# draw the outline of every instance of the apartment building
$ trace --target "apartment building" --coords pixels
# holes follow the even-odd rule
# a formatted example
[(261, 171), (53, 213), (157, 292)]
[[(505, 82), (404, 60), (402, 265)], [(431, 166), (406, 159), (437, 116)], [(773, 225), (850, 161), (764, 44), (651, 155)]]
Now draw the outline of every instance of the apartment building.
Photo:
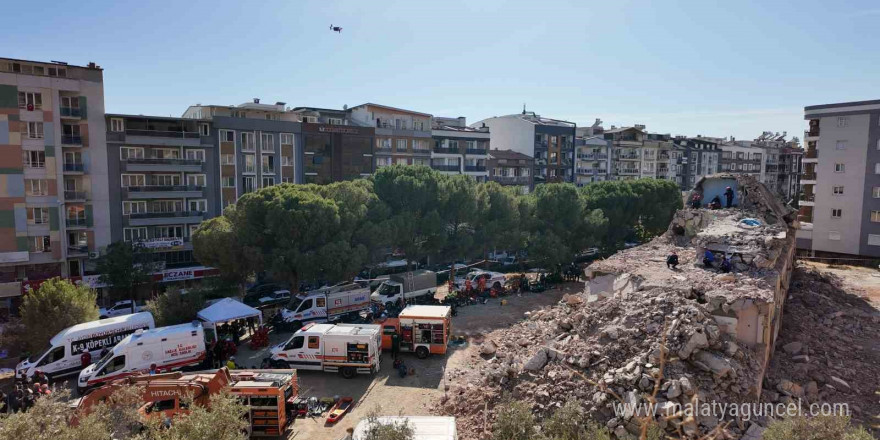
[(486, 126), (490, 129), (492, 145), (500, 149), (508, 149), (533, 157), (535, 162), (535, 172), (533, 178), (535, 183), (554, 182), (575, 182), (575, 167), (574, 148), (576, 133), (576, 123), (543, 117), (533, 112), (527, 112), (524, 107), (522, 113), (488, 118), (470, 125), (475, 128)]
[(191, 238), (194, 231), (203, 220), (220, 215), (219, 186), (219, 165), (216, 143), (216, 135), (209, 120), (135, 115), (106, 114), (107, 153), (110, 192), (109, 205), (111, 242), (125, 241), (138, 244), (152, 251), (161, 270), (199, 266), (193, 257)]
[(394, 164), (431, 166), (432, 144), (432, 115), (393, 107), (369, 103), (365, 103), (348, 109), (349, 117), (358, 124), (375, 128), (375, 144), (373, 149), (375, 169)]
[(502, 150), (494, 149), (489, 151), (488, 160), (490, 172), (487, 180), (493, 181), (505, 186), (510, 186), (517, 187), (520, 192), (524, 194), (530, 193), (534, 188), (534, 158), (525, 154), (511, 150)]
[(35, 287), (44, 280), (53, 277), (82, 277), (98, 251), (110, 243), (108, 205), (107, 164), (105, 148), (103, 70), (93, 63), (81, 67), (61, 62), (42, 62), (0, 58), (0, 163), (0, 315), (5, 314), (26, 286)]
[(698, 136), (694, 138), (689, 138), (682, 136), (675, 137), (672, 141), (681, 151), (682, 155), (681, 162), (682, 167), (680, 174), (682, 191), (688, 191), (694, 187), (696, 181), (705, 176), (719, 172), (721, 152), (716, 141)]
[(431, 152), (431, 167), (435, 170), (449, 174), (466, 174), (481, 182), (486, 181), (489, 175), (488, 166), (490, 142), (490, 132), (488, 127), (473, 128), (468, 126), (464, 117), (452, 118), (434, 117), (432, 125), (433, 148)]
[(594, 182), (604, 181), (610, 179), (611, 159), (609, 142), (602, 134), (576, 138), (575, 166), (576, 186), (582, 186)]
[(372, 125), (366, 125), (352, 119), (349, 111), (311, 107), (297, 107), (292, 110), (302, 124), (303, 150), (302, 162), (303, 174), (302, 182), (321, 184), (366, 177), (373, 173), (375, 168), (374, 157), (375, 129)]
[(298, 121), (301, 116), (286, 108), (284, 102), (262, 104), (256, 97), (253, 101), (235, 106), (205, 105), (197, 104), (188, 108), (182, 118), (198, 120), (207, 123), (219, 158), (218, 169), (220, 186), (210, 188), (217, 197), (221, 211), (245, 194), (280, 183), (303, 183), (303, 161), (296, 159), (303, 157), (302, 123)]
[(738, 141), (733, 138), (729, 140), (723, 140), (718, 144), (722, 152), (720, 166), (720, 171), (734, 173), (750, 175), (762, 182), (766, 181), (765, 175), (767, 155), (764, 149), (750, 141)]
[(804, 171), (800, 182), (803, 187), (800, 203), (799, 218), (801, 226), (797, 234), (797, 248), (817, 253), (856, 255), (875, 257), (880, 256), (880, 127), (880, 100), (874, 100), (809, 106), (803, 109), (810, 128), (805, 133), (806, 153), (803, 159)]
[(802, 165), (803, 151), (796, 136), (790, 140), (786, 140), (787, 132), (781, 133), (767, 131), (754, 140), (753, 144), (763, 149), (765, 155), (764, 178), (763, 183), (783, 197), (787, 201), (793, 200), (800, 192), (800, 176)]
[(610, 143), (612, 153), (611, 174), (610, 178), (613, 180), (630, 180), (642, 177), (643, 161), (643, 150), (646, 133), (643, 125), (636, 125), (632, 127), (617, 127), (613, 126), (604, 132), (604, 138)]

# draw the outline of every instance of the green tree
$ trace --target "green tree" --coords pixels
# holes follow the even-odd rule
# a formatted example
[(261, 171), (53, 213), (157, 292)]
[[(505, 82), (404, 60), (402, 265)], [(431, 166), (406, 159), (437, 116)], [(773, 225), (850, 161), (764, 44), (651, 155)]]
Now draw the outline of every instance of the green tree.
[(549, 269), (554, 269), (559, 265), (573, 261), (577, 253), (586, 248), (605, 233), (608, 223), (600, 209), (588, 209), (581, 199), (576, 187), (571, 184), (541, 184), (534, 192), (531, 202), (534, 206), (530, 222), (529, 253), (530, 257), (540, 262)]
[(377, 407), (369, 411), (366, 417), (367, 425), (365, 432), (362, 433), (362, 440), (412, 440), (414, 437), (414, 429), (407, 419), (389, 421), (380, 419), (381, 408)]
[(106, 252), (97, 260), (96, 271), (100, 274), (99, 281), (108, 287), (111, 298), (115, 300), (128, 299), (136, 300), (143, 297), (138, 294), (140, 290), (149, 291), (146, 287), (152, 283), (152, 275), (158, 268), (154, 262), (152, 253), (142, 246), (135, 245), (129, 242), (116, 242), (107, 246)]
[(248, 259), (242, 259), (242, 250), (231, 219), (235, 217), (235, 204), (225, 210), (223, 215), (202, 222), (192, 236), (194, 257), (203, 264), (218, 269), (220, 273), (220, 278), (227, 282), (233, 283), (238, 286), (240, 292), (243, 293), (247, 279), (253, 272), (254, 268), (247, 264), (242, 264)]
[(153, 314), (157, 326), (166, 326), (191, 322), (196, 319), (197, 313), (204, 308), (206, 300), (206, 293), (201, 289), (193, 289), (184, 294), (177, 289), (169, 289), (169, 290), (155, 298), (146, 302), (146, 309)]
[(53, 278), (42, 283), (37, 290), (31, 290), (24, 297), (20, 309), (21, 321), (27, 331), (28, 343), (30, 349), (34, 351), (44, 349), (51, 338), (61, 330), (77, 324), (95, 320), (99, 318), (99, 313), (96, 301), (96, 293), (86, 285), (75, 285), (69, 281), (58, 278)]
[(536, 436), (536, 432), (537, 422), (529, 407), (524, 402), (511, 400), (504, 403), (496, 409), (496, 417), (492, 431), (492, 439), (497, 440), (533, 440)]
[(440, 212), (441, 205), (441, 174), (425, 166), (407, 166), (395, 165), (381, 168), (372, 177), (375, 192), (379, 200), (387, 206), (389, 216), (382, 226), (392, 232), (389, 245), (402, 249), (410, 260), (419, 260), (426, 257), (439, 255), (446, 243), (447, 233), (444, 227), (443, 217)]
[(477, 250), (475, 238), (475, 228), (479, 213), (476, 196), (477, 184), (472, 177), (464, 175), (440, 175), (440, 213), (446, 234), (444, 247), (441, 251), (441, 256), (445, 259), (454, 259), (472, 256)]
[(851, 426), (849, 417), (843, 416), (818, 416), (816, 417), (793, 417), (771, 423), (763, 434), (763, 440), (872, 440), (873, 436), (862, 428)]
[(476, 201), (478, 212), (476, 222), (477, 226), (475, 241), (483, 256), (492, 250), (521, 250), (525, 245), (525, 232), (522, 227), (521, 219), (528, 218), (530, 214), (526, 209), (523, 197), (518, 194), (515, 189), (502, 186), (495, 182), (479, 183), (476, 188)]
[(580, 402), (573, 400), (569, 400), (560, 408), (556, 409), (552, 415), (543, 421), (541, 431), (543, 439), (550, 440), (611, 440), (611, 433), (604, 427), (589, 419), (588, 415), (584, 412)]

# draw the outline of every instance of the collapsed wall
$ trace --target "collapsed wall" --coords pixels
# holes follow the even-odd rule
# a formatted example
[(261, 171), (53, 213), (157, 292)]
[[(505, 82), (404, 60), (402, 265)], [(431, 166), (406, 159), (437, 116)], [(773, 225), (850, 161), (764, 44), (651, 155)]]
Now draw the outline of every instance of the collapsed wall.
[[(602, 422), (619, 438), (636, 438), (640, 430), (635, 405), (648, 401), (663, 363), (662, 380), (657, 398), (657, 423), (669, 431), (697, 437), (721, 424), (718, 414), (668, 420), (660, 416), (672, 414), (677, 406), (693, 401), (736, 403), (756, 401), (761, 393), (762, 381), (778, 332), (794, 254), (794, 231), (791, 213), (761, 184), (748, 177), (716, 174), (698, 183), (697, 191), (705, 191), (704, 200), (711, 200), (712, 192), (730, 185), (737, 193), (734, 208), (714, 210), (686, 208), (677, 212), (666, 234), (646, 244), (620, 252), (588, 267), (584, 293), (566, 296), (559, 305), (530, 313), (527, 320), (502, 332), (493, 332), (481, 346), (482, 363), (476, 368), (446, 372), (453, 384), (443, 409), (459, 417), (464, 438), (484, 438), (494, 416), (494, 406), (511, 399), (527, 402), (536, 413), (545, 416), (568, 400), (579, 400), (589, 418)], [(738, 417), (726, 428), (734, 435), (752, 434), (760, 428)], [(732, 273), (721, 273), (716, 267), (724, 254), (732, 261)], [(681, 260), (677, 269), (667, 269), (666, 256), (674, 250)], [(712, 268), (703, 267), (703, 254), (707, 249), (718, 256)], [(630, 404), (630, 411), (617, 412), (619, 402)], [(661, 346), (664, 342), (668, 354), (661, 356)]]

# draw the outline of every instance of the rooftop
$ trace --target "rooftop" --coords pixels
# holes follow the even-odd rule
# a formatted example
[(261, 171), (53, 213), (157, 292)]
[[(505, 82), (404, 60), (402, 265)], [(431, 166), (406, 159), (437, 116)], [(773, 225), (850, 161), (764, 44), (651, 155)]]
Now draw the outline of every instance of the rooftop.
[(509, 160), (527, 160), (529, 161), (534, 160), (532, 157), (522, 153), (511, 150), (490, 149), (489, 154), (490, 158)]
[(399, 112), (427, 117), (432, 117), (432, 115), (430, 114), (413, 111), (389, 106), (372, 103), (366, 103), (359, 105), (349, 108), (351, 109), (368, 106), (376, 107), (381, 108), (395, 112)]

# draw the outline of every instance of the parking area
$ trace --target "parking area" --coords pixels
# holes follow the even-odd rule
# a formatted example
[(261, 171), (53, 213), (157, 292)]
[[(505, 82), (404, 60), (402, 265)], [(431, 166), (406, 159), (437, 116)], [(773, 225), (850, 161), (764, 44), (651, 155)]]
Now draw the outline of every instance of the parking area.
[[(384, 353), (379, 373), (371, 376), (361, 376), (347, 380), (336, 374), (313, 371), (299, 371), (300, 394), (304, 396), (327, 397), (353, 397), (355, 405), (350, 413), (334, 426), (325, 426), (324, 418), (297, 418), (287, 436), (291, 439), (338, 439), (344, 437), (346, 428), (352, 427), (373, 409), (381, 408), (381, 415), (430, 415), (434, 413), (445, 390), (444, 373), (447, 368), (466, 368), (473, 360), (473, 352), (469, 343), (462, 346), (451, 346), (446, 356), (434, 356), (421, 360), (412, 354), (401, 354), (402, 358), (408, 367), (414, 369), (414, 374), (401, 378), (393, 368), (390, 354)], [(584, 288), (582, 283), (568, 283), (541, 293), (530, 293), (505, 297), (506, 304), (501, 305), (501, 299), (491, 299), (485, 304), (472, 305), (459, 308), (458, 313), (452, 320), (452, 336), (465, 336), (468, 340), (481, 338), (485, 333), (508, 326), (522, 319), (525, 312), (559, 302), (563, 294)], [(253, 351), (242, 345), (236, 359), (242, 367), (259, 366), (262, 359), (268, 355), (268, 349)], [(270, 334), (270, 345), (281, 343), (289, 337), (291, 333)]]

